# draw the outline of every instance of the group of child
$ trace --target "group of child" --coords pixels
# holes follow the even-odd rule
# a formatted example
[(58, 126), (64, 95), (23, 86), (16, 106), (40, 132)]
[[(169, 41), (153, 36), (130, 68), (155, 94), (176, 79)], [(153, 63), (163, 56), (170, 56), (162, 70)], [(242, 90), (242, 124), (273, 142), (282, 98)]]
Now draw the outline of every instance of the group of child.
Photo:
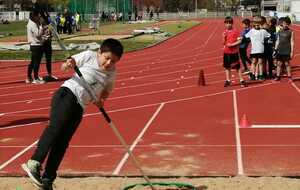
[[(240, 80), (240, 85), (244, 88), (247, 84), (243, 78), (243, 74), (249, 74), (250, 80), (258, 80), (263, 81), (266, 79), (273, 79), (278, 82), (281, 78), (281, 74), (282, 68), (286, 69), (288, 80), (292, 81), (290, 62), (293, 56), (294, 48), (294, 32), (289, 28), (291, 21), (289, 17), (282, 17), (277, 20), (276, 18), (268, 18), (261, 16), (257, 16), (251, 21), (247, 18), (242, 21), (243, 29), (241, 33), (236, 29), (233, 28), (233, 17), (226, 17), (224, 22), (225, 24), (225, 30), (223, 34), (224, 53), (223, 60), (223, 67), (225, 68), (226, 78), (224, 85), (224, 87), (230, 86), (231, 82), (231, 69), (236, 69)], [(248, 57), (247, 52), (250, 42), (251, 44), (250, 59)], [(240, 69), (240, 58), (244, 68), (244, 73)], [(248, 64), (250, 65), (250, 69), (248, 69)]]

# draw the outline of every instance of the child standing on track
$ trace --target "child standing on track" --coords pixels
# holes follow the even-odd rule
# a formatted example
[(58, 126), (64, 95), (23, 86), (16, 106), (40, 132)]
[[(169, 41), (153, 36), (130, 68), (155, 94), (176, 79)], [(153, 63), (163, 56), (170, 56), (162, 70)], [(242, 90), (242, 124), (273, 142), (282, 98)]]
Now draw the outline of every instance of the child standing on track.
[[(55, 93), (52, 99), (49, 124), (45, 129), (42, 134), (38, 143), (37, 148), (29, 161), (21, 166), (29, 176), (34, 184), (44, 190), (53, 190), (52, 186), (53, 182), (57, 176), (57, 170), (64, 156), (66, 150), (73, 135), (80, 124), (85, 106), (93, 102), (96, 106), (101, 107), (113, 88), (116, 74), (116, 64), (122, 56), (123, 52), (123, 46), (118, 40), (112, 39), (106, 39), (97, 52), (87, 51), (74, 55), (62, 64), (62, 70), (72, 69), (76, 65), (78, 66), (85, 79), (99, 99), (97, 102), (94, 102), (85, 88), (81, 80), (76, 74), (70, 79), (64, 82), (64, 83)], [(48, 154), (48, 157), (43, 175), (40, 175), (40, 171), (43, 163)]]
[(291, 23), (291, 21), (289, 17), (285, 17), (282, 23), (283, 28), (278, 33), (277, 40), (275, 46), (277, 64), (277, 69), (275, 81), (279, 81), (280, 79), (281, 68), (282, 64), (285, 64), (288, 77), (289, 81), (292, 81), (291, 71), (290, 64), (290, 59), (292, 59), (294, 51), (294, 35), (293, 31), (288, 27)]
[(272, 79), (273, 77), (274, 64), (273, 53), (275, 45), (276, 37), (276, 28), (277, 20), (274, 18), (267, 18), (265, 25), (263, 26), (270, 35), (270, 38), (267, 38), (264, 45), (265, 45), (265, 53), (264, 51), (265, 56), (266, 72), (267, 72), (265, 75), (267, 78)]
[(242, 75), (240, 68), (239, 55), (239, 46), (237, 46), (241, 43), (240, 34), (237, 30), (233, 28), (233, 19), (230, 17), (226, 17), (224, 21), (225, 25), (225, 30), (223, 34), (224, 53), (223, 58), (223, 66), (225, 69), (226, 76), (226, 80), (224, 84), (224, 87), (230, 86), (231, 82), (231, 69), (236, 69), (237, 72), (239, 77), (241, 86), (244, 87), (246, 86), (246, 83), (243, 78)]
[(248, 66), (247, 68), (247, 63), (251, 64), (251, 61), (247, 55), (247, 51), (250, 40), (246, 38), (245, 39), (245, 35), (249, 32), (251, 28), (250, 27), (250, 20), (247, 18), (242, 21), (242, 22), (244, 30), (241, 32), (241, 36), (242, 40), (240, 44), (239, 51), (241, 60), (244, 67), (244, 74), (248, 73), (249, 71)]
[(250, 38), (252, 47), (250, 56), (252, 60), (250, 76), (250, 79), (253, 80), (259, 79), (260, 80), (264, 80), (263, 71), (264, 48), (264, 43), (265, 39), (270, 37), (270, 34), (265, 30), (260, 28), (261, 22), (261, 18), (259, 17), (254, 17), (253, 22), (253, 27), (245, 36), (246, 38)]

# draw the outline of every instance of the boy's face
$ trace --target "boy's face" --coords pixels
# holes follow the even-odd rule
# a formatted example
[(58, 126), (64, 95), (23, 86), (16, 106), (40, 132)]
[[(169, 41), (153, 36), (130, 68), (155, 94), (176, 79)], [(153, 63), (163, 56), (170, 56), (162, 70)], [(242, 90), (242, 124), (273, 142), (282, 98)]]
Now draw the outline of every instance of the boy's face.
[(260, 29), (260, 24), (258, 23), (253, 23), (253, 27), (256, 29)]
[(244, 23), (242, 23), (243, 28), (249, 28), (249, 26)]
[(233, 23), (227, 22), (225, 22), (225, 28), (230, 30), (231, 29), (233, 28)]
[(282, 25), (283, 29), (288, 29), (289, 28), (289, 24), (284, 21), (283, 20)]
[(108, 71), (116, 69), (115, 68), (116, 64), (120, 59), (120, 58), (111, 52), (105, 52), (101, 53), (99, 49), (98, 53), (98, 57), (100, 64), (99, 66), (104, 70)]

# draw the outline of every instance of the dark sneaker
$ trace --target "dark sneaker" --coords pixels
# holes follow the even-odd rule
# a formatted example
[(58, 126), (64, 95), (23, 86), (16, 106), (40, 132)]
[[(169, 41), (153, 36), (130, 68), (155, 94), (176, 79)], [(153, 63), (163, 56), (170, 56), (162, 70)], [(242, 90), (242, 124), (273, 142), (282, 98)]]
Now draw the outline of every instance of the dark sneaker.
[(26, 172), (32, 181), (36, 186), (41, 187), (43, 186), (40, 174), (41, 169), (41, 165), (38, 161), (32, 160), (28, 160), (28, 162), (21, 165), (22, 169)]
[(240, 82), (241, 87), (246, 87), (247, 85), (247, 84), (244, 80)]
[(250, 80), (256, 80), (256, 78), (254, 74), (253, 73), (249, 73), (249, 76)]
[(58, 79), (56, 76), (52, 75), (48, 75), (44, 77), (43, 76), (43, 80), (47, 82), (57, 81)]
[(265, 79), (264, 75), (260, 75), (259, 77), (258, 75), (258, 80), (260, 81), (264, 81)]
[(39, 189), (41, 190), (53, 190), (53, 181), (49, 179), (45, 178), (43, 178), (42, 181), (43, 186)]
[(224, 84), (224, 87), (226, 87), (230, 86), (231, 82), (231, 81), (226, 80)]
[(32, 84), (43, 84), (46, 82), (42, 79), (38, 78), (39, 79), (34, 79), (32, 82)]

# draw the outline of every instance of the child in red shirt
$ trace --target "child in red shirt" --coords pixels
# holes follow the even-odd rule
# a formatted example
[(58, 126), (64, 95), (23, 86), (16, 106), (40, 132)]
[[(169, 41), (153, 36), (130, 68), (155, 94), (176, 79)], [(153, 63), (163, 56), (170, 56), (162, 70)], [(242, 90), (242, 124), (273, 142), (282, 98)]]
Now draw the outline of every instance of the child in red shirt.
[(230, 86), (231, 82), (231, 69), (236, 69), (239, 77), (241, 86), (244, 87), (246, 86), (246, 83), (243, 78), (242, 75), (240, 68), (239, 55), (239, 46), (238, 46), (241, 42), (240, 34), (237, 30), (233, 28), (233, 19), (230, 17), (226, 17), (224, 22), (225, 24), (225, 28), (226, 28), (223, 34), (224, 53), (223, 60), (223, 66), (225, 69), (226, 76), (226, 80), (224, 84), (224, 87)]

